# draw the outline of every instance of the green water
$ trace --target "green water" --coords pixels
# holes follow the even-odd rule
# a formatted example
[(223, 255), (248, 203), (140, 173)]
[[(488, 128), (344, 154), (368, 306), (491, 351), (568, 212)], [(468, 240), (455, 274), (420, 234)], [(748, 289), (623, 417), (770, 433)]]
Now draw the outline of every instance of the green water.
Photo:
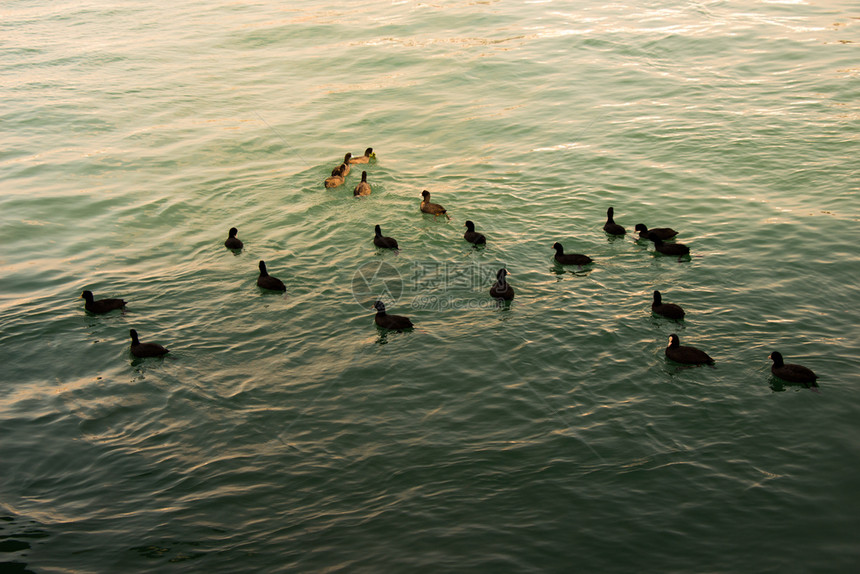
[[(116, 2), (10, 1), (0, 6), (0, 217), (4, 240), (0, 267), (0, 570), (43, 572), (853, 572), (860, 558), (858, 392), (858, 162), (860, 155), (860, 11), (850, 1), (558, 2)], [(673, 226), (693, 256), (684, 260), (655, 255), (650, 243), (606, 236), (601, 229), (610, 205), (621, 225)], [(768, 355), (773, 349), (819, 373), (818, 392), (772, 379)], [(716, 368), (685, 368), (665, 360), (663, 350), (672, 332), (716, 358)], [(377, 294), (417, 326), (408, 333), (380, 332), (368, 307)], [(325, 190), (321, 183), (347, 151), (359, 155), (370, 145), (378, 159), (354, 169), (341, 189)], [(89, 316), (78, 297), (83, 289), (129, 301), (126, 312)], [(128, 329), (172, 349), (164, 360), (130, 357)], [(486, 293), (503, 265), (517, 294), (510, 306), (496, 306)], [(653, 290), (688, 311), (683, 324), (650, 315)], [(260, 259), (287, 285), (286, 295), (261, 292), (255, 284)], [(552, 245), (596, 259), (585, 269), (556, 267)], [(378, 252), (371, 242), (375, 223), (400, 242), (400, 253)], [(418, 212), (423, 188), (448, 209), (450, 221)], [(461, 237), (468, 218), (487, 236), (487, 248), (473, 249)], [(374, 191), (367, 199), (351, 197), (364, 168)], [(246, 245), (237, 255), (222, 247), (232, 225)]]

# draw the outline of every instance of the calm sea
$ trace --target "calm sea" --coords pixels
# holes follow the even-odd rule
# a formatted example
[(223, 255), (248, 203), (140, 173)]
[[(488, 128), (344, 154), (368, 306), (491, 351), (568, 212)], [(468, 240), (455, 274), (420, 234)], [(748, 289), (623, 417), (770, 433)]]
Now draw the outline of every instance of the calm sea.
[[(0, 5), (0, 474), (0, 571), (48, 573), (278, 572), (843, 573), (860, 565), (860, 304), (860, 162), (860, 10), (850, 0), (552, 1), (125, 1), (11, 0)], [(679, 261), (632, 237), (634, 224), (675, 228), (693, 256)], [(772, 379), (768, 354), (775, 350), (819, 374), (819, 391)], [(670, 333), (714, 356), (716, 368), (685, 368), (663, 357)], [(417, 326), (404, 333), (378, 331), (369, 306), (378, 298)], [(326, 191), (322, 182), (348, 151), (358, 156), (369, 146), (376, 160), (353, 167), (344, 186)], [(127, 311), (98, 316), (83, 311), (82, 290), (128, 300)], [(172, 349), (165, 359), (132, 359), (130, 330)], [(517, 294), (510, 306), (494, 305), (487, 291), (502, 266)], [(653, 290), (688, 312), (680, 324), (651, 315)], [(553, 264), (554, 242), (596, 261), (582, 270)], [(286, 294), (261, 292), (255, 283), (260, 259), (286, 284)], [(376, 251), (371, 240), (375, 224), (400, 242), (400, 253)], [(423, 189), (448, 209), (451, 221), (418, 212)], [(488, 237), (486, 248), (474, 249), (461, 238), (467, 219)], [(610, 205), (629, 235), (609, 238), (602, 229)], [(222, 245), (234, 225), (246, 247), (235, 254)], [(368, 198), (351, 196), (364, 169), (374, 190)]]

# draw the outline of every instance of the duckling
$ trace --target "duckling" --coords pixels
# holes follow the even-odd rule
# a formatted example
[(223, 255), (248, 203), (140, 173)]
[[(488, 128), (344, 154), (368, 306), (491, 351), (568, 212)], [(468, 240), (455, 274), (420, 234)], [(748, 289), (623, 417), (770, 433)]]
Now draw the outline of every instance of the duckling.
[(663, 303), (661, 293), (655, 290), (653, 294), (653, 300), (651, 308), (652, 312), (674, 320), (680, 320), (684, 318), (685, 314), (684, 310), (678, 305), (670, 303)]
[(333, 188), (338, 187), (345, 182), (345, 177), (346, 165), (342, 164), (332, 170), (331, 176), (327, 178), (324, 182), (325, 188)]
[(366, 196), (371, 194), (371, 187), (367, 180), (367, 172), (363, 170), (361, 180), (354, 189), (354, 196)]
[(639, 239), (648, 239), (649, 233), (653, 233), (663, 240), (670, 239), (676, 236), (678, 232), (670, 228), (660, 228), (648, 229), (646, 225), (642, 223), (637, 223), (634, 228), (639, 234)]
[(389, 248), (397, 250), (398, 248), (398, 243), (394, 238), (390, 237), (382, 236), (381, 228), (380, 225), (375, 225), (375, 235), (373, 240), (376, 247), (383, 248)]
[(465, 226), (467, 230), (464, 234), (464, 238), (466, 241), (475, 245), (482, 245), (486, 243), (486, 239), (484, 235), (475, 231), (475, 224), (471, 221), (466, 221)]
[(422, 201), (420, 205), (421, 211), (435, 216), (444, 215), (450, 220), (450, 217), (447, 213), (446, 209), (440, 205), (430, 202), (430, 192), (425, 189), (422, 193)]
[(495, 299), (501, 299), (507, 301), (514, 299), (515, 292), (513, 288), (506, 280), (506, 276), (508, 273), (506, 269), (502, 268), (497, 273), (497, 279), (489, 291), (491, 297)]
[(655, 234), (656, 233), (650, 232), (647, 238), (654, 243), (655, 249), (658, 252), (665, 255), (678, 256), (679, 260), (684, 256), (689, 254), (690, 250), (688, 246), (680, 243), (666, 243)]
[(227, 248), (235, 250), (239, 250), (243, 249), (243, 242), (236, 237), (238, 232), (237, 228), (231, 227), (228, 233), (228, 237), (224, 244)]
[(582, 254), (565, 254), (562, 245), (557, 242), (552, 246), (556, 251), (554, 258), (557, 263), (564, 265), (576, 265), (580, 266), (590, 264), (594, 261), (591, 258)]
[(140, 358), (153, 357), (158, 357), (166, 354), (170, 351), (161, 345), (156, 343), (142, 343), (139, 341), (138, 334), (135, 329), (130, 329), (131, 343), (130, 349), (132, 354), (136, 357)]
[(260, 274), (257, 280), (257, 285), (262, 288), (275, 291), (281, 291), (285, 292), (286, 288), (283, 282), (279, 279), (268, 274), (265, 262), (261, 260), (259, 263)]
[(80, 297), (85, 299), (85, 309), (90, 312), (96, 314), (104, 314), (113, 310), (122, 309), (125, 307), (126, 303), (124, 300), (116, 298), (111, 298), (95, 300), (92, 292), (88, 290), (84, 290)]
[(376, 301), (374, 307), (377, 311), (375, 318), (376, 325), (385, 329), (401, 331), (405, 329), (413, 328), (413, 325), (410, 319), (404, 316), (394, 315), (387, 314), (384, 304), (380, 301)]
[(351, 157), (348, 163), (355, 164), (364, 164), (368, 163), (371, 158), (376, 156), (373, 153), (373, 149), (369, 147), (365, 151), (363, 156)]
[(714, 365), (714, 360), (708, 354), (694, 347), (688, 346), (681, 346), (678, 335), (674, 333), (670, 335), (669, 344), (665, 350), (666, 357), (675, 362), (687, 364), (703, 364)]
[(771, 369), (773, 375), (787, 382), (799, 383), (807, 385), (817, 386), (816, 381), (818, 377), (813, 371), (808, 368), (798, 364), (790, 364), (784, 363), (784, 360), (780, 352), (775, 351), (770, 353), (769, 357), (773, 362)]
[(603, 228), (605, 232), (611, 235), (625, 235), (626, 231), (624, 227), (620, 225), (615, 223), (613, 218), (614, 214), (614, 207), (609, 207), (607, 211), (607, 222), (604, 224)]

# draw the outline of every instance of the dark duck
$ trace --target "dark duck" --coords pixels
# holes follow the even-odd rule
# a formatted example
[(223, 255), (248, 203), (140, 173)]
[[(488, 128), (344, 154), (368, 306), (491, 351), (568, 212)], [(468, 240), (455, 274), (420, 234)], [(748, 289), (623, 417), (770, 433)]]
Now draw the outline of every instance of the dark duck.
[(669, 343), (665, 350), (665, 356), (671, 360), (679, 363), (697, 365), (702, 364), (713, 365), (714, 361), (707, 353), (691, 346), (681, 346), (678, 334), (670, 334)]
[(574, 265), (583, 266), (592, 263), (593, 261), (589, 256), (581, 254), (570, 254), (564, 253), (564, 247), (559, 243), (557, 242), (552, 245), (556, 252), (554, 257), (555, 261), (562, 265)]
[(374, 307), (377, 311), (375, 318), (375, 324), (384, 329), (400, 331), (412, 328), (413, 325), (410, 319), (404, 316), (388, 314), (382, 301), (376, 301)]
[(626, 231), (624, 227), (614, 222), (614, 207), (609, 207), (607, 211), (607, 220), (603, 227), (604, 231), (608, 234), (613, 235), (625, 235)]
[(507, 282), (506, 277), (508, 273), (506, 269), (502, 268), (497, 273), (497, 279), (490, 289), (489, 293), (492, 298), (507, 301), (511, 301), (514, 297), (515, 293), (513, 287)]

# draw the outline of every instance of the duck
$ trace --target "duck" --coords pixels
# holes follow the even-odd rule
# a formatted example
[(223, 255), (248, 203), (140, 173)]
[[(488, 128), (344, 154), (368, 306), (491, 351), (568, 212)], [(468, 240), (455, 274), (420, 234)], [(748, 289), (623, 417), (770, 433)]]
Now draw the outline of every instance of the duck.
[(410, 319), (404, 316), (387, 314), (385, 307), (382, 301), (376, 301), (373, 306), (377, 311), (375, 318), (375, 324), (384, 329), (401, 331), (405, 329), (413, 328), (413, 325)]
[(506, 301), (510, 301), (514, 298), (515, 292), (513, 288), (506, 280), (508, 273), (506, 269), (502, 268), (497, 273), (497, 280), (492, 286), (489, 291), (490, 296), (495, 299), (500, 299)]
[(342, 174), (345, 178), (350, 172), (350, 167), (352, 155), (351, 153), (346, 153), (344, 157), (343, 161), (341, 165), (344, 166), (344, 170)]
[(614, 222), (614, 207), (609, 207), (607, 211), (607, 220), (603, 227), (604, 231), (608, 234), (613, 235), (625, 235), (626, 231), (624, 227)]
[(364, 164), (369, 163), (370, 157), (375, 157), (373, 153), (373, 148), (368, 147), (365, 151), (363, 156), (354, 156), (349, 159), (349, 164)]
[(556, 252), (554, 258), (557, 263), (564, 265), (576, 265), (580, 266), (590, 264), (594, 261), (591, 258), (582, 254), (565, 254), (563, 247), (560, 243), (557, 242), (552, 245)]
[(257, 280), (257, 285), (262, 288), (275, 291), (280, 291), (285, 292), (286, 288), (283, 282), (279, 279), (268, 274), (265, 262), (261, 260), (259, 263), (260, 274)]
[(345, 180), (345, 164), (341, 164), (332, 170), (331, 176), (327, 178), (324, 182), (324, 188), (334, 188), (344, 184)]
[(471, 221), (466, 221), (465, 226), (467, 230), (464, 235), (464, 238), (466, 241), (475, 245), (482, 245), (486, 243), (486, 239), (484, 235), (475, 231), (475, 224)]
[(430, 201), (430, 192), (426, 190), (422, 190), (422, 201), (420, 205), (420, 208), (422, 212), (434, 215), (434, 216), (443, 215), (450, 219), (445, 208), (438, 204), (432, 203)]
[(382, 234), (380, 225), (375, 225), (375, 235), (373, 240), (376, 247), (383, 248), (398, 249), (398, 243), (394, 238), (390, 237), (383, 236)]
[(648, 234), (648, 239), (654, 243), (655, 249), (658, 252), (665, 255), (678, 256), (679, 260), (682, 256), (689, 255), (690, 250), (688, 246), (680, 243), (666, 243), (654, 233), (652, 232)]
[(634, 228), (639, 234), (639, 239), (648, 239), (649, 233), (653, 233), (663, 240), (670, 239), (676, 236), (678, 232), (670, 228), (655, 228), (649, 230), (645, 224), (641, 223), (637, 223)]
[(80, 297), (85, 300), (85, 309), (90, 312), (96, 314), (104, 314), (114, 310), (125, 308), (126, 303), (123, 299), (113, 298), (94, 300), (94, 296), (92, 292), (88, 290), (84, 290)]
[(670, 303), (663, 303), (661, 294), (659, 291), (655, 290), (653, 294), (653, 301), (651, 307), (653, 313), (675, 320), (680, 320), (684, 318), (685, 314), (684, 310), (678, 305)]
[(363, 170), (361, 180), (354, 189), (354, 196), (365, 196), (370, 195), (372, 190), (370, 185), (367, 181), (367, 172)]
[(784, 363), (783, 357), (779, 351), (772, 351), (768, 358), (774, 362), (771, 368), (772, 374), (780, 379), (788, 382), (799, 383), (816, 386), (817, 375), (810, 369), (801, 365), (797, 364)]
[(131, 343), (130, 349), (132, 354), (136, 357), (140, 358), (153, 357), (159, 357), (166, 354), (170, 351), (161, 345), (156, 343), (140, 343), (137, 331), (134, 329), (130, 329)]
[(227, 239), (224, 243), (225, 247), (235, 250), (239, 250), (243, 249), (243, 242), (236, 237), (238, 232), (237, 228), (233, 227), (229, 230)]
[(687, 364), (704, 364), (713, 365), (714, 361), (708, 354), (694, 347), (688, 346), (681, 346), (678, 335), (673, 333), (669, 338), (669, 344), (665, 350), (666, 357), (675, 362)]

